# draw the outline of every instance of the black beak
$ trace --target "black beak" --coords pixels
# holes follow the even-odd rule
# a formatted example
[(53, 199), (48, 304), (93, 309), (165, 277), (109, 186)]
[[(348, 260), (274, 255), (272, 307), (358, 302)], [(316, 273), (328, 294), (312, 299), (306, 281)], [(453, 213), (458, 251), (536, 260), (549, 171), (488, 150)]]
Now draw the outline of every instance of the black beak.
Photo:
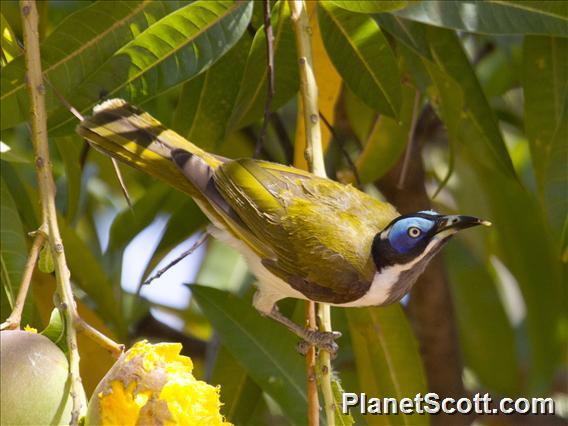
[(464, 229), (480, 225), (487, 226), (492, 226), (491, 222), (474, 217), (469, 216), (457, 215), (447, 215), (445, 216), (440, 216), (437, 222), (436, 227), (435, 233), (437, 234), (443, 231), (451, 229), (458, 231)]

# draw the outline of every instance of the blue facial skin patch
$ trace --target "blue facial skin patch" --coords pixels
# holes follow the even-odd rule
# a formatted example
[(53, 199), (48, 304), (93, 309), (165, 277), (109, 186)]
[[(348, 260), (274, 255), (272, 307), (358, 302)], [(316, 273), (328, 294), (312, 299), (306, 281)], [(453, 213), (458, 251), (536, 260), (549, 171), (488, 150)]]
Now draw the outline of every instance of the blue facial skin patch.
[(406, 253), (418, 245), (427, 233), (435, 226), (434, 216), (432, 220), (419, 217), (410, 217), (398, 221), (393, 225), (388, 237), (391, 246), (400, 253)]

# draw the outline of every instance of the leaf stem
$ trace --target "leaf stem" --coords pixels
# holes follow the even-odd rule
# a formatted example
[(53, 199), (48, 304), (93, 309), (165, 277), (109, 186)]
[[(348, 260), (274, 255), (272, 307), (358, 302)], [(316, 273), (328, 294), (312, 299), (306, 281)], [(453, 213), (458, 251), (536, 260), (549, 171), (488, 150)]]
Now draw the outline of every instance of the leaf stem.
[[(306, 143), (305, 157), (310, 171), (320, 177), (326, 177), (323, 153), (319, 111), (318, 104), (318, 91), (313, 66), (311, 38), (311, 28), (305, 2), (301, 0), (289, 0), (291, 12), (291, 19), (296, 38), (300, 79), (300, 89), (303, 106)], [(327, 422), (330, 426), (335, 424), (334, 409), (334, 401), (331, 383), (331, 358), (329, 352), (323, 350), (319, 350), (319, 362), (317, 366), (313, 366), (313, 360), (309, 356), (315, 348), (310, 348), (308, 355), (308, 390), (310, 394), (314, 392), (310, 374), (314, 368), (319, 368), (320, 384), (322, 391)], [(326, 304), (318, 304), (318, 315), (320, 319), (320, 330), (325, 331), (332, 331), (330, 306)], [(313, 394), (308, 397), (309, 406), (308, 411), (310, 424), (318, 424), (317, 420), (314, 421), (315, 413), (318, 409), (317, 392), (314, 399)], [(314, 315), (307, 315), (308, 325), (315, 328)], [(313, 313), (312, 302), (311, 302), (307, 313)]]
[(34, 240), (27, 259), (14, 307), (11, 313), (4, 323), (0, 324), (0, 330), (8, 330), (19, 329), (23, 310), (37, 260), (41, 249), (46, 239), (46, 234), (41, 230), (39, 230), (34, 233)]
[(78, 425), (80, 419), (86, 412), (87, 402), (79, 371), (79, 357), (74, 319), (78, 316), (69, 278), (69, 273), (57, 221), (57, 213), (55, 203), (55, 186), (52, 174), (48, 143), (45, 102), (45, 88), (42, 76), (39, 42), (38, 21), (38, 14), (35, 2), (30, 0), (20, 0), (20, 4), (24, 38), (24, 50), (27, 74), (26, 83), (30, 100), (32, 141), (34, 146), (35, 156), (35, 162), (42, 213), (42, 229), (46, 231), (48, 241), (54, 257), (57, 292), (61, 301), (58, 307), (61, 311), (66, 323), (66, 341), (68, 349), (72, 404), (71, 425)]

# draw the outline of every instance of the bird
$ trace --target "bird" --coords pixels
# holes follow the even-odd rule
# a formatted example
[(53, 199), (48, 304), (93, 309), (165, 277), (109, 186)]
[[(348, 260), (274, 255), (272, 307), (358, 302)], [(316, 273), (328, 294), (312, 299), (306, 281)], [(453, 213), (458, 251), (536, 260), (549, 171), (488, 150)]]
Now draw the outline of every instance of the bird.
[[(480, 225), (490, 226), (490, 222), (472, 216), (439, 214), (431, 209), (402, 215), (389, 203), (375, 198), (349, 184), (345, 184), (287, 165), (251, 158), (228, 159), (205, 151), (168, 129), (149, 114), (121, 99), (110, 99), (95, 107), (92, 116), (84, 118), (76, 131), (99, 150), (118, 157), (143, 170), (152, 170), (146, 163), (157, 154), (171, 161), (179, 172), (177, 179), (185, 179), (185, 188), (212, 223), (207, 230), (213, 237), (229, 245), (243, 255), (251, 271), (257, 278), (257, 290), (253, 298), (253, 305), (259, 313), (282, 324), (308, 344), (333, 353), (337, 351), (336, 340), (341, 333), (305, 329), (278, 311), (277, 302), (286, 298), (302, 299), (342, 307), (386, 306), (400, 301), (410, 290), (427, 265), (453, 235), (464, 229)], [(141, 148), (151, 151), (145, 162), (134, 154)]]

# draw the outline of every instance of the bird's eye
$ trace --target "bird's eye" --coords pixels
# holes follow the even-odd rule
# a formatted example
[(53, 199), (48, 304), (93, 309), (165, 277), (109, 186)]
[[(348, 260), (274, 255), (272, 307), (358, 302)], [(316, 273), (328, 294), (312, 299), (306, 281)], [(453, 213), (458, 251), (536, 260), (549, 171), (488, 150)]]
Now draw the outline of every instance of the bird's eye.
[(408, 230), (408, 235), (413, 238), (416, 238), (420, 236), (422, 232), (419, 228), (415, 227), (410, 227)]

